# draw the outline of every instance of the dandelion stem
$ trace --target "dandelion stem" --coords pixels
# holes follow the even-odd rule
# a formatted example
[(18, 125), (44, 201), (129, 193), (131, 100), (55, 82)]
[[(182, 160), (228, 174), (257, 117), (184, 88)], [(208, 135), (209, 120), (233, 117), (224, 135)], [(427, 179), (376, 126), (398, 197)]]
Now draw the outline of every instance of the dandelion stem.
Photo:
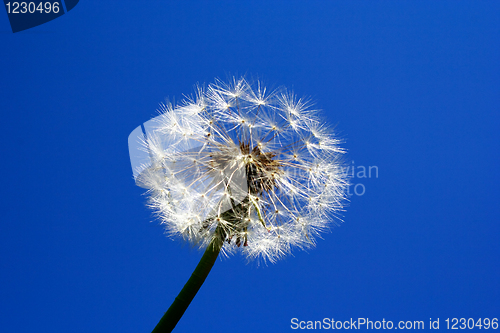
[(216, 236), (208, 246), (201, 259), (191, 276), (171, 305), (152, 332), (153, 333), (158, 333), (171, 332), (179, 321), (204, 282), (215, 262), (222, 247), (221, 241)]

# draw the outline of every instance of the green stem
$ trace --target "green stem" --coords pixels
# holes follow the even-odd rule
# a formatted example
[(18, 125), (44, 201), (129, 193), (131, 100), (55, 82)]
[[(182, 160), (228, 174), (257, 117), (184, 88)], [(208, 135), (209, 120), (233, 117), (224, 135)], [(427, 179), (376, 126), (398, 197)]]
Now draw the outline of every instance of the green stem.
[(217, 236), (212, 241), (208, 246), (200, 261), (189, 279), (174, 301), (152, 332), (153, 333), (160, 333), (171, 332), (175, 327), (178, 322), (201, 287), (209, 273), (215, 262), (222, 247), (222, 245)]

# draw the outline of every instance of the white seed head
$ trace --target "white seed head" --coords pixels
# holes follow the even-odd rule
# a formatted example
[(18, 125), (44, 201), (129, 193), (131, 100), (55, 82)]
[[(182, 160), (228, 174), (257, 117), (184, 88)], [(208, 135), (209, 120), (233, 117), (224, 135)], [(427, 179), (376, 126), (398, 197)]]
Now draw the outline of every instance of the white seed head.
[(150, 163), (144, 163), (136, 171), (138, 184), (148, 189), (149, 205), (156, 213), (170, 235), (180, 237), (200, 247), (206, 247), (215, 237), (223, 244), (223, 253), (241, 252), (250, 259), (261, 259), (273, 262), (290, 253), (294, 247), (305, 248), (315, 245), (315, 238), (328, 227), (344, 208), (348, 179), (344, 171), (341, 156), (344, 152), (330, 127), (321, 120), (318, 110), (311, 109), (311, 103), (284, 89), (268, 93), (259, 81), (252, 85), (244, 78), (233, 78), (228, 84), (219, 80), (205, 88), (197, 87), (195, 96), (176, 106), (161, 105), (160, 114), (149, 127), (141, 148), (149, 154)]

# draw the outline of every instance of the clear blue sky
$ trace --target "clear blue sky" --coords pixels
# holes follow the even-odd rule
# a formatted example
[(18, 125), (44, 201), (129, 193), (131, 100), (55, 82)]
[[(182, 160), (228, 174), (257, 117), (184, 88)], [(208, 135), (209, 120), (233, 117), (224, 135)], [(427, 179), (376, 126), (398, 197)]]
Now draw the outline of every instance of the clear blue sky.
[(356, 166), (378, 166), (378, 177), (356, 178), (352, 182), (364, 186), (364, 195), (352, 197), (342, 225), (325, 234), (314, 250), (298, 252), (277, 264), (259, 267), (238, 256), (218, 261), (201, 290), (177, 327), (177, 332), (291, 332), (291, 319), (308, 320), (364, 318), (397, 321), (440, 319), (442, 330), (445, 318), (500, 318), (500, 177), (500, 1), (488, 1), (98, 1), (82, 0), (72, 11), (48, 23), (13, 35), (5, 12), (0, 14), (1, 189), (0, 212), (0, 331), (5, 332), (150, 332), (194, 269), (202, 253), (167, 238), (144, 203), (143, 190), (133, 183), (126, 138), (134, 128), (156, 115), (157, 103), (191, 93), (193, 84), (232, 74), (259, 76), (270, 86), (284, 85), (313, 98), (339, 132)]

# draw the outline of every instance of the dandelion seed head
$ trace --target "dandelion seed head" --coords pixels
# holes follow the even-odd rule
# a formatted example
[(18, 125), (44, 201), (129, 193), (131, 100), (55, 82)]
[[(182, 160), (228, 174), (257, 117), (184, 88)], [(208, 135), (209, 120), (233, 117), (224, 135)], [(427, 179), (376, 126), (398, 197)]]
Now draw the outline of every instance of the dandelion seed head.
[(349, 178), (341, 171), (343, 149), (331, 128), (321, 120), (318, 110), (313, 109), (311, 102), (283, 88), (270, 92), (259, 82), (251, 84), (244, 78), (233, 78), (228, 83), (218, 80), (206, 87), (197, 87), (194, 96), (187, 98), (178, 105), (162, 104), (159, 109), (160, 115), (146, 131), (146, 138), (141, 141), (142, 151), (148, 154), (149, 160), (136, 169), (138, 184), (148, 189), (148, 203), (163, 224), (168, 235), (181, 238), (200, 247), (205, 247), (216, 237), (223, 245), (223, 252), (227, 254), (241, 252), (248, 258), (274, 262), (290, 253), (293, 248), (307, 248), (315, 245), (316, 239), (344, 209)]

